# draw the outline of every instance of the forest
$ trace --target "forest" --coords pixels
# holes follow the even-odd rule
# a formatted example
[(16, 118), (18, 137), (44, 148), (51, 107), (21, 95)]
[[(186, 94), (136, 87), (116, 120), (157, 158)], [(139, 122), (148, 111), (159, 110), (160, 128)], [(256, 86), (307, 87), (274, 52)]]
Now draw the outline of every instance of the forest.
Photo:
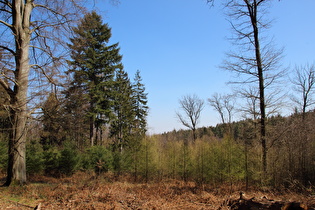
[[(206, 101), (220, 117), (222, 122), (214, 126), (198, 127), (198, 121), (205, 103), (195, 95), (186, 95), (179, 100), (181, 110), (175, 113), (179, 120), (187, 129), (175, 130), (159, 134), (149, 135), (147, 118), (149, 113), (148, 96), (140, 70), (130, 77), (122, 62), (119, 43), (111, 43), (111, 28), (95, 10), (91, 11), (74, 1), (45, 1), (41, 4), (31, 0), (23, 1), (0, 1), (0, 28), (2, 32), (0, 48), (0, 122), (0, 179), (3, 185), (0, 192), (3, 198), (0, 202), (0, 208), (25, 209), (33, 208), (64, 209), (272, 209), (315, 209), (314, 185), (315, 181), (315, 116), (314, 103), (315, 65), (309, 64), (295, 67), (295, 75), (290, 81), (295, 87), (295, 95), (289, 98), (296, 108), (294, 113), (284, 116), (279, 114), (285, 97), (278, 89), (279, 81), (286, 72), (279, 67), (284, 50), (275, 49), (271, 41), (261, 38), (262, 31), (268, 29), (270, 22), (264, 20), (263, 15), (271, 0), (231, 0), (223, 4), (230, 19), (234, 36), (232, 43), (243, 48), (227, 53), (221, 68), (237, 76), (235, 81), (230, 81), (238, 87), (232, 95), (214, 94)], [(232, 121), (233, 113), (242, 113), (243, 117), (236, 121)], [(213, 5), (215, 0), (207, 0), (208, 5)], [(236, 101), (242, 101), (238, 106)]]

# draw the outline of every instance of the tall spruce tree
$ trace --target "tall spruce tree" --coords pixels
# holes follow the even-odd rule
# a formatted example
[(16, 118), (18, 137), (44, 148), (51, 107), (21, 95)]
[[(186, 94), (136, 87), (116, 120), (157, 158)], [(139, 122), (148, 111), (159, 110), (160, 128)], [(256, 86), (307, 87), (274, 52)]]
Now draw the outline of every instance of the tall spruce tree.
[(130, 139), (132, 130), (132, 126), (135, 115), (133, 109), (132, 92), (133, 94), (132, 86), (127, 73), (123, 69), (117, 70), (117, 73), (114, 88), (114, 98), (113, 96), (114, 102), (113, 111), (115, 118), (111, 123), (110, 132), (111, 137), (113, 137), (114, 141), (114, 147), (116, 151), (122, 151), (123, 147), (125, 147)]
[(142, 80), (139, 69), (135, 75), (133, 87), (134, 110), (135, 114), (135, 123), (136, 132), (142, 136), (146, 134), (147, 128), (147, 120), (146, 118), (148, 114), (148, 110), (149, 108), (147, 104), (148, 100), (147, 99), (147, 94), (145, 91), (145, 87), (143, 83), (142, 84)]
[(78, 26), (73, 29), (74, 33), (74, 38), (71, 39), (71, 44), (69, 44), (71, 51), (71, 55), (72, 61), (68, 61), (72, 67), (70, 72), (74, 72), (74, 79), (72, 85), (83, 89), (85, 96), (89, 102), (89, 108), (86, 114), (88, 114), (90, 126), (90, 141), (91, 145), (94, 145), (96, 140), (96, 130), (103, 124), (109, 121), (112, 103), (111, 90), (113, 86), (114, 75), (116, 70), (122, 69), (121, 61), (122, 57), (119, 53), (118, 42), (109, 46), (109, 40), (111, 36), (111, 30), (107, 24), (103, 24), (100, 14), (99, 16), (94, 10), (93, 12), (86, 14)]
[[(147, 129), (147, 120), (146, 118), (148, 113), (147, 98), (147, 93), (145, 93), (145, 88), (140, 75), (140, 71), (138, 70), (135, 75), (134, 79), (132, 99), (133, 101), (133, 107), (134, 117), (132, 127), (132, 133), (131, 140), (129, 144), (130, 152), (129, 150), (129, 155), (131, 159), (131, 165), (133, 169), (134, 181), (137, 181), (138, 177), (138, 173), (139, 173), (142, 160), (144, 158), (148, 161), (148, 155), (147, 146), (143, 144), (143, 140), (145, 136)], [(142, 155), (145, 154), (145, 156)]]

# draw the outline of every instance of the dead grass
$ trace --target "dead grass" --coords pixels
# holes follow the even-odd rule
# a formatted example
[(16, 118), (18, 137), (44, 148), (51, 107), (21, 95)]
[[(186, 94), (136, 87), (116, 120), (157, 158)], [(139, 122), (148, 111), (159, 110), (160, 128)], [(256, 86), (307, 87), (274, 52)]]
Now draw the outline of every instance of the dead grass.
[[(96, 178), (89, 174), (80, 172), (71, 177), (58, 179), (39, 176), (31, 178), (29, 184), (25, 186), (13, 186), (0, 188), (0, 209), (32, 209), (41, 202), (42, 209), (220, 209), (228, 209), (226, 201), (239, 198), (240, 187), (229, 188), (224, 186), (213, 188), (209, 186), (197, 187), (192, 182), (186, 183), (179, 181), (166, 181), (158, 183), (142, 184), (123, 181), (115, 181), (109, 176), (104, 176)], [(272, 200), (304, 202), (311, 207), (315, 207), (315, 195), (305, 193), (301, 194), (292, 192), (280, 193), (280, 192), (249, 190), (244, 196), (250, 198), (254, 197), (258, 199), (265, 197)]]

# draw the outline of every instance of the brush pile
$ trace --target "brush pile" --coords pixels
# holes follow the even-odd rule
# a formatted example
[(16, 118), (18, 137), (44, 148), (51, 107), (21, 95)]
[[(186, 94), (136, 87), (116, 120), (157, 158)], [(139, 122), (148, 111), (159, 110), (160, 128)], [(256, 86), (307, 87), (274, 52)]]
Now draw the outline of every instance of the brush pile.
[(308, 208), (306, 204), (298, 202), (291, 202), (277, 201), (270, 199), (269, 199), (265, 196), (259, 199), (253, 197), (249, 199), (246, 199), (243, 192), (240, 192), (240, 198), (235, 200), (226, 200), (223, 204), (222, 206), (227, 206), (232, 210), (305, 210), (314, 209), (312, 208)]

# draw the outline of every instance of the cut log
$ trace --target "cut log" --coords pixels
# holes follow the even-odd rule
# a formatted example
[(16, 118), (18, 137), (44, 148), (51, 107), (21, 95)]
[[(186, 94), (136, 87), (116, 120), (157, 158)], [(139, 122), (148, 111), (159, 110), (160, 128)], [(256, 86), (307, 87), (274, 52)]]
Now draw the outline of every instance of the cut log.
[(244, 198), (244, 195), (241, 191), (240, 196), (240, 198), (235, 200), (230, 200), (228, 203), (229, 208), (232, 210), (308, 210), (308, 207), (304, 204), (297, 202), (292, 202), (286, 203), (286, 202), (270, 200), (264, 197), (264, 198), (260, 200), (256, 200), (255, 197), (248, 199)]
[(40, 203), (33, 209), (36, 210), (40, 210), (41, 208), (41, 203)]

